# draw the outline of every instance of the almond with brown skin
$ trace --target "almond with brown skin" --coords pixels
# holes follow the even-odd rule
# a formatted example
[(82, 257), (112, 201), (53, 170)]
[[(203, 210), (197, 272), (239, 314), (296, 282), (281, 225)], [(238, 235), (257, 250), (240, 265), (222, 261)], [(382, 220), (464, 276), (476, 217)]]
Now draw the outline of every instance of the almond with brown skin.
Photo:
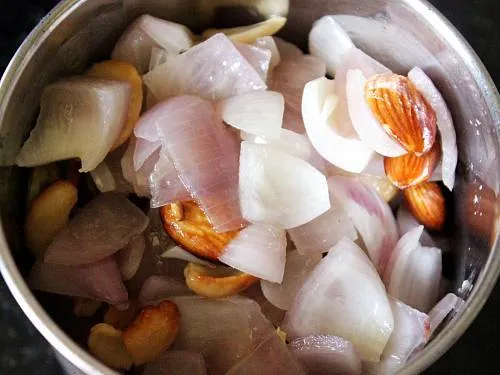
[(430, 151), (420, 156), (412, 153), (408, 153), (399, 157), (392, 158), (388, 157), (384, 157), (384, 167), (386, 175), (393, 184), (400, 189), (404, 189), (417, 184), (428, 180), (431, 176), (441, 156), (441, 150), (440, 143), (436, 141)]
[(235, 230), (221, 233), (215, 231), (209, 221), (202, 209), (194, 201), (184, 201), (169, 204), (160, 208), (160, 214), (163, 224), (165, 230), (172, 239), (180, 246), (192, 253), (202, 258), (216, 261), (230, 241), (238, 234), (239, 230)]
[(397, 141), (408, 151), (420, 155), (429, 151), (433, 146), (436, 135), (436, 115), (432, 108), (410, 80), (406, 77), (390, 73), (376, 75), (367, 80), (365, 88), (365, 98), (372, 112), (386, 132)]
[(430, 230), (441, 230), (444, 225), (446, 216), (445, 209), (445, 199), (440, 186), (435, 182), (425, 182), (408, 188), (403, 191), (405, 201), (409, 210), (417, 220), (420, 223)]

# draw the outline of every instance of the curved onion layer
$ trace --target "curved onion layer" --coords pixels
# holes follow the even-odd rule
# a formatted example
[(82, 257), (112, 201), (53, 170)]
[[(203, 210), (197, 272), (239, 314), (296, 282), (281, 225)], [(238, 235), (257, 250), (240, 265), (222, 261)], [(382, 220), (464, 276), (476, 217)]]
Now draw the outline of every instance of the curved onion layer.
[(311, 272), (322, 257), (320, 253), (313, 253), (309, 255), (302, 255), (296, 250), (286, 253), (286, 264), (283, 278), (280, 284), (271, 282), (265, 280), (261, 280), (261, 286), (264, 296), (275, 306), (283, 310), (289, 310), (298, 291), (309, 274)]
[(143, 305), (152, 304), (170, 297), (193, 294), (184, 283), (166, 275), (151, 275), (144, 282), (138, 296), (138, 299)]
[(99, 195), (82, 209), (56, 237), (45, 252), (44, 261), (64, 265), (78, 265), (96, 262), (112, 255), (124, 247), (136, 236), (142, 233), (148, 225), (148, 218), (140, 209), (123, 196), (111, 193)]
[(142, 375), (205, 375), (207, 374), (206, 363), (202, 354), (191, 351), (179, 351), (167, 350), (160, 357), (153, 362), (145, 365)]
[(449, 293), (444, 297), (431, 309), (429, 313), (430, 323), (430, 337), (435, 333), (437, 329), (447, 316), (454, 311), (456, 311), (461, 308), (465, 301), (452, 293)]
[(386, 203), (376, 191), (366, 185), (360, 183), (354, 179), (339, 176), (329, 177), (329, 184), (332, 185), (331, 192), (336, 195), (339, 202), (343, 202), (344, 208), (361, 237), (370, 257), (378, 272), (382, 275), (393, 250), (398, 240), (398, 232), (395, 220), (389, 205)]
[(169, 52), (163, 48), (153, 47), (151, 51), (151, 56), (150, 58), (148, 71), (150, 71), (154, 69), (158, 66), (166, 62), (169, 56)]
[(284, 102), (283, 95), (279, 93), (271, 91), (263, 91), (261, 92), (253, 92), (229, 98), (224, 100), (219, 103), (219, 107), (222, 117), (225, 122), (233, 127), (254, 135), (272, 138), (279, 138), (283, 120)]
[(376, 271), (368, 258), (362, 250), (350, 240), (342, 239), (330, 250), (328, 254), (316, 267), (306, 280), (296, 297), (293, 306), (287, 313), (283, 327), (291, 338), (317, 334), (340, 336), (348, 340), (353, 344), (362, 360), (372, 362), (378, 362), (393, 330), (393, 318), (389, 302), (386, 295), (384, 287)]
[(333, 16), (324, 16), (315, 22), (309, 34), (309, 49), (310, 53), (326, 62), (327, 72), (334, 77), (337, 68), (341, 63), (341, 56), (352, 48), (354, 48), (354, 44), (350, 38), (340, 25), (335, 20)]
[(439, 283), (441, 278), (442, 262), (441, 249), (430, 247), (422, 247), (419, 242), (423, 229), (422, 225), (411, 230), (401, 237), (393, 251), (385, 272), (384, 280), (389, 294), (393, 297), (398, 299), (412, 307), (423, 312), (428, 312), (437, 300), (437, 296), (439, 292)]
[(124, 193), (132, 193), (134, 190), (133, 186), (125, 179), (121, 164), (121, 160), (126, 150), (126, 146), (123, 146), (108, 154), (104, 161), (99, 164), (95, 169), (90, 172), (92, 178), (99, 191), (104, 193), (114, 191)]
[(395, 299), (391, 298), (390, 301), (394, 319), (394, 329), (389, 341), (383, 353), (381, 360), (378, 364), (368, 364), (364, 369), (367, 374), (374, 375), (380, 375), (395, 374), (408, 360), (413, 354), (425, 346), (430, 336), (430, 329), (429, 316)]
[(337, 96), (335, 94), (335, 82), (326, 78), (322, 77), (306, 84), (304, 91), (302, 102), (302, 114), (306, 131), (309, 138), (317, 152), (330, 163), (350, 172), (357, 173), (361, 172), (368, 164), (374, 154), (372, 150), (367, 147), (360, 141), (354, 138), (347, 138), (340, 135), (337, 131), (332, 115), (338, 108)]
[(161, 254), (161, 258), (172, 259), (177, 259), (209, 267), (215, 267), (215, 265), (210, 262), (197, 257), (188, 251), (178, 246), (174, 246)]
[(223, 254), (219, 258), (220, 261), (236, 269), (262, 279), (280, 283), (282, 281), (285, 267), (286, 249), (286, 239), (285, 232), (267, 225), (253, 224), (242, 230), (229, 244), (225, 249)]
[(123, 280), (129, 280), (135, 275), (138, 270), (140, 266), (145, 249), (146, 243), (143, 235), (141, 234), (131, 240), (129, 244), (124, 248), (119, 251), (117, 255), (117, 260)]
[(457, 163), (458, 154), (456, 140), (456, 136), (452, 118), (445, 101), (431, 80), (422, 69), (415, 67), (408, 73), (408, 77), (431, 106), (436, 115), (437, 125), (440, 132), (440, 136), (442, 148), (442, 179), (444, 184), (450, 191), (453, 189), (455, 178), (455, 171)]
[(365, 98), (365, 89), (366, 79), (362, 71), (358, 69), (353, 70), (348, 70), (346, 78), (346, 94), (349, 113), (353, 126), (361, 140), (369, 147), (378, 153), (385, 156), (392, 157), (400, 156), (408, 153), (398, 142), (391, 138), (378, 121), (373, 114)]
[[(420, 224), (402, 203), (397, 211), (396, 220), (400, 237), (408, 232), (413, 229), (420, 226)], [(425, 246), (434, 247), (434, 242), (432, 238), (424, 228), (420, 238), (420, 243)]]
[(177, 54), (191, 47), (193, 43), (192, 34), (189, 29), (182, 25), (154, 17), (146, 14), (139, 17), (127, 28), (118, 41), (115, 46), (112, 53), (112, 59), (117, 60), (126, 61), (134, 65), (141, 74), (147, 73), (153, 47), (160, 47), (173, 54)]
[(334, 192), (336, 188), (334, 181), (329, 178), (328, 183), (331, 206), (329, 210), (315, 219), (305, 224), (295, 228), (289, 229), (288, 232), (292, 241), (300, 253), (324, 253), (331, 249), (339, 240), (345, 237), (355, 241), (357, 238), (357, 234), (344, 206), (344, 202), (338, 199)]
[(251, 222), (273, 225), (284, 229), (296, 227), (310, 221), (325, 212), (330, 208), (328, 189), (325, 176), (305, 161), (265, 145), (260, 145), (245, 141), (241, 146), (239, 181), (241, 211), (245, 219)]
[(271, 51), (271, 59), (269, 65), (269, 69), (270, 71), (274, 69), (280, 62), (281, 58), (277, 45), (274, 38), (270, 36), (266, 36), (256, 39), (256, 41), (252, 44), (254, 45), (268, 50)]
[(270, 68), (270, 64), (272, 56), (272, 52), (265, 48), (260, 47), (253, 45), (249, 45), (241, 43), (235, 43), (236, 47), (241, 54), (255, 70), (263, 81), (266, 82), (268, 77), (268, 72)]
[(174, 56), (158, 67), (144, 76), (144, 82), (157, 100), (163, 100), (176, 95), (189, 94), (196, 95), (209, 100), (216, 100), (253, 91), (265, 90), (267, 87), (265, 82), (254, 68), (242, 55), (231, 41), (222, 34), (217, 34), (209, 39), (195, 46), (182, 54)]
[(297, 338), (291, 341), (287, 346), (291, 351), (299, 360), (307, 370), (310, 375), (322, 375), (326, 374), (333, 375), (360, 375), (362, 371), (361, 362), (352, 343), (338, 336), (318, 335), (311, 335), (305, 337)]
[[(149, 178), (159, 158), (160, 151), (158, 147), (151, 147), (152, 142), (138, 142), (141, 140), (133, 135), (130, 139), (129, 144), (121, 160), (121, 167), (124, 179), (132, 185), (135, 192), (138, 196), (150, 197)], [(134, 153), (138, 145), (145, 145), (151, 149), (147, 153), (147, 158), (141, 162), (140, 167), (136, 169), (134, 165), (135, 163)]]
[(80, 158), (82, 165), (79, 172), (87, 172), (92, 170), (102, 162), (118, 137), (127, 118), (130, 90), (129, 84), (123, 82), (79, 77), (72, 77), (47, 86), (44, 90), (42, 96), (40, 113), (35, 127), (31, 132), (29, 137), (22, 147), (16, 159), (16, 165), (24, 167), (31, 167), (65, 159)]
[(87, 298), (110, 303), (116, 305), (123, 304), (128, 302), (128, 293), (123, 283), (117, 263), (113, 258), (107, 258), (98, 262), (84, 265), (76, 266), (59, 265), (45, 262), (36, 262), (32, 269), (29, 278), (29, 284), (31, 288), (51, 293)]

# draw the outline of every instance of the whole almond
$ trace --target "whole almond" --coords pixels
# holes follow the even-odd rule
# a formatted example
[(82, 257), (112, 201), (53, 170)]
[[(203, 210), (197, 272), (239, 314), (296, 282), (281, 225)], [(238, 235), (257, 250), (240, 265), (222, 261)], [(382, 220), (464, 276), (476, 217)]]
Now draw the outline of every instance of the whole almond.
[(211, 225), (202, 209), (194, 201), (184, 201), (169, 204), (160, 208), (160, 214), (163, 224), (165, 230), (176, 243), (188, 251), (202, 258), (217, 261), (227, 244), (240, 232), (236, 230), (220, 233), (216, 232)]
[(392, 158), (388, 157), (384, 157), (384, 167), (387, 178), (398, 188), (403, 189), (427, 181), (431, 176), (441, 156), (440, 142), (436, 141), (430, 151), (420, 156), (413, 153), (408, 153), (399, 157)]
[(403, 191), (405, 201), (409, 210), (417, 220), (420, 223), (430, 230), (441, 230), (444, 225), (446, 216), (445, 209), (445, 199), (442, 191), (439, 185), (435, 182), (425, 182), (409, 187)]
[(388, 134), (397, 141), (408, 151), (420, 155), (429, 151), (433, 146), (436, 135), (436, 116), (434, 111), (423, 96), (416, 88), (412, 82), (406, 77), (390, 73), (376, 75), (367, 80), (365, 88), (365, 98), (370, 107), (372, 112)]

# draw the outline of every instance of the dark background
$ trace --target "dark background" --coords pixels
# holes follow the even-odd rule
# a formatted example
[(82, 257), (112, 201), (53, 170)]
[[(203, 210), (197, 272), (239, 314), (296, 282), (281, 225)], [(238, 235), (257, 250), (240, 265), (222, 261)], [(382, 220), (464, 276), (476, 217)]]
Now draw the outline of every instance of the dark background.
[[(3, 281), (0, 278), (0, 374), (50, 374), (57, 375), (62, 373), (48, 344), (25, 317), (11, 296)], [(498, 284), (481, 313), (475, 321), (453, 348), (425, 372), (425, 374), (500, 374), (500, 288)], [(481, 58), (498, 87), (500, 80), (500, 0), (432, 0), (433, 4), (459, 29)], [(14, 1), (0, 0), (0, 73), (2, 73), (16, 49), (29, 32), (37, 23), (58, 1), (54, 0), (20, 0)]]

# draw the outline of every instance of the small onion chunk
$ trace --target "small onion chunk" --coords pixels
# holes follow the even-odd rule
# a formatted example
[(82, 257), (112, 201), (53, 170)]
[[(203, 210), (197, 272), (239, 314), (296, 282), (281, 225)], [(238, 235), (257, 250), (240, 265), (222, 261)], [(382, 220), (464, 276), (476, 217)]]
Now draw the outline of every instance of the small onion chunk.
[(465, 301), (452, 293), (449, 293), (441, 299), (429, 312), (430, 324), (430, 337), (434, 334), (446, 317), (453, 311), (457, 311), (464, 305)]

